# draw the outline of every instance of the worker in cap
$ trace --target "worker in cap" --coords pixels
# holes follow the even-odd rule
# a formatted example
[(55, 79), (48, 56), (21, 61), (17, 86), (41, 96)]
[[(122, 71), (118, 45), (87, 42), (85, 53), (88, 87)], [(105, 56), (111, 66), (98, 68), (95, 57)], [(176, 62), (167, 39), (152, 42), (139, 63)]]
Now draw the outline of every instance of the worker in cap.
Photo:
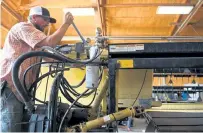
[[(24, 109), (24, 105), (21, 97), (16, 90), (13, 83), (11, 74), (11, 70), (14, 63), (17, 58), (22, 54), (27, 52), (39, 50), (43, 46), (47, 46), (54, 47), (59, 44), (62, 38), (69, 27), (72, 23), (74, 18), (71, 13), (66, 13), (64, 21), (60, 27), (51, 35), (46, 36), (43, 32), (45, 28), (51, 23), (56, 23), (56, 19), (51, 17), (49, 12), (46, 8), (39, 6), (31, 7), (28, 18), (28, 22), (20, 22), (14, 25), (9, 31), (5, 40), (0, 61), (0, 66), (1, 94), (0, 98), (1, 104), (1, 113), (0, 118), (1, 128), (1, 132), (15, 132), (22, 131), (21, 126), (22, 118)], [(39, 59), (33, 57), (28, 59), (21, 64), (20, 69), (19, 76), (22, 82), (23, 74), (26, 69), (33, 64), (38, 63)], [(30, 86), (35, 80), (37, 76), (37, 72), (34, 67), (33, 69), (29, 71), (25, 79), (27, 88), (31, 87)]]

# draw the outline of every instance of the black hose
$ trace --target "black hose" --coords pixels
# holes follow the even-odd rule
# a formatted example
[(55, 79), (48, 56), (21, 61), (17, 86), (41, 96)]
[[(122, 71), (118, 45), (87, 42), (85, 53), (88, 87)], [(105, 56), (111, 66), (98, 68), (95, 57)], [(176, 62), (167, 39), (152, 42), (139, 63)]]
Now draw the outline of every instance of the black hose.
[(51, 87), (51, 91), (48, 104), (48, 119), (52, 121), (49, 121), (48, 127), (48, 131), (51, 132), (55, 132), (56, 130), (56, 123), (55, 125), (56, 121), (57, 107), (58, 89), (59, 90), (61, 80), (62, 74), (60, 74), (62, 73), (58, 74), (55, 78)]
[[(71, 103), (75, 101), (65, 89), (62, 89), (60, 86), (60, 90), (64, 97)], [(88, 108), (91, 106), (80, 104), (82, 103), (77, 102), (74, 104), (78, 107), (83, 108)]]
[[(64, 68), (66, 69), (58, 70), (60, 69), (56, 70), (55, 70), (48, 72), (44, 74), (34, 81), (28, 90), (30, 92), (31, 92), (33, 87), (41, 80), (46, 77), (52, 74), (52, 73), (61, 72), (59, 71), (69, 70), (69, 68)], [(36, 88), (33, 92), (33, 96), (35, 96), (36, 90)]]
[(69, 85), (73, 88), (77, 88), (81, 86), (82, 84), (83, 86), (83, 82), (84, 83), (86, 79), (86, 75), (85, 75), (79, 84), (75, 85)]
[(69, 62), (69, 60), (65, 58), (60, 57), (56, 55), (46, 52), (39, 51), (36, 51), (32, 52), (26, 53), (18, 57), (18, 58), (14, 63), (12, 69), (12, 79), (15, 87), (17, 91), (21, 97), (24, 103), (27, 107), (28, 110), (32, 112), (34, 108), (33, 104), (30, 97), (29, 98), (28, 93), (22, 85), (18, 76), (19, 74), (19, 70), (20, 66), (24, 60), (27, 60), (25, 59), (30, 58), (36, 56), (47, 57), (52, 58), (56, 60), (64, 61), (65, 62)]
[[(46, 73), (42, 75), (36, 80), (35, 80), (31, 86), (30, 87), (28, 91), (31, 92), (33, 87), (40, 81), (44, 78), (52, 74), (52, 73), (61, 72), (59, 71), (69, 70), (69, 68), (66, 68), (62, 70), (54, 70)], [(65, 94), (61, 89), (61, 91), (64, 96), (68, 101), (73, 102), (74, 100), (69, 94), (66, 90), (67, 88), (64, 86), (63, 81), (65, 80), (62, 80), (61, 84), (65, 92)], [(32, 95), (28, 95), (34, 98), (32, 99), (42, 103), (47, 104), (47, 103), (36, 98), (35, 99), (36, 90), (37, 89), (33, 90), (33, 94)], [(83, 108), (87, 108), (90, 106), (83, 105), (77, 102), (76, 101), (76, 106)], [(92, 90), (92, 91), (86, 94), (88, 96), (96, 90)], [(61, 78), (64, 79), (64, 77)], [(78, 94), (80, 95), (79, 92)]]
[(28, 71), (33, 67), (43, 64), (52, 63), (63, 63), (61, 62), (39, 62), (34, 64), (33, 64), (26, 69), (23, 75), (23, 84), (24, 88), (27, 88), (25, 81), (26, 76)]
[(46, 46), (44, 46), (43, 49), (53, 51), (51, 52), (55, 52), (53, 53), (59, 56), (67, 59), (72, 62), (77, 63), (87, 64), (93, 61), (99, 56), (100, 56), (103, 51), (103, 50), (98, 54), (99, 51), (97, 50), (94, 55), (93, 58), (87, 60), (81, 61), (73, 59), (70, 58), (65, 56), (54, 49), (50, 47)]
[[(12, 79), (14, 83), (14, 85), (17, 91), (21, 97), (25, 105), (26, 105), (28, 110), (31, 111), (35, 108), (34, 107), (31, 99), (28, 95), (28, 91), (22, 85), (18, 76), (19, 75), (18, 71), (19, 72), (20, 65), (21, 65), (23, 61), (29, 58), (36, 56), (52, 58), (56, 60), (58, 60), (64, 62), (75, 63), (79, 63), (86, 64), (91, 62), (95, 60), (102, 52), (97, 56), (98, 50), (95, 54), (94, 58), (84, 61), (78, 61), (67, 57), (57, 52), (56, 53), (58, 54), (53, 54), (48, 52), (40, 51), (32, 51), (34, 52), (29, 52), (22, 55), (18, 57), (16, 61), (14, 63), (12, 69)], [(55, 49), (54, 51), (56, 51)], [(52, 50), (53, 52), (53, 49)]]
[(60, 50), (62, 48), (69, 46), (68, 44), (63, 44), (65, 45), (61, 45), (55, 48), (55, 50)]
[(91, 102), (87, 105), (84, 105), (90, 107), (94, 100), (95, 100), (96, 96), (97, 92), (96, 94), (97, 90), (96, 88), (95, 93)]
[[(75, 92), (75, 88), (74, 90), (71, 85), (69, 83), (64, 77), (63, 79), (64, 83), (67, 87), (66, 86), (67, 90), (69, 90), (75, 97), (76, 95), (76, 97), (80, 95), (81, 94), (76, 91)], [(83, 97), (88, 96), (94, 92), (94, 90), (93, 90), (89, 92), (84, 94)]]

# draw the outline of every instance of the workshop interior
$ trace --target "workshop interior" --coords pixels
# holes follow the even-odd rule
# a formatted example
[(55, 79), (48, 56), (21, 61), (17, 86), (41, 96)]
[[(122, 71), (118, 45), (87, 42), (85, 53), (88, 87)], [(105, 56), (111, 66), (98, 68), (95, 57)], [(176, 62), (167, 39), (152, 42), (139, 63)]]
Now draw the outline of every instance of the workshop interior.
[[(41, 6), (49, 10), (52, 17), (56, 18), (57, 22), (49, 25), (45, 32), (46, 35), (50, 35), (59, 28), (63, 21), (65, 12), (71, 12), (75, 19), (67, 31), (60, 44), (53, 48), (46, 46), (42, 47), (42, 50), (23, 53), (14, 63), (12, 69), (12, 79), (17, 90), (24, 102), (25, 110), (22, 123), (16, 123), (22, 125), (24, 132), (203, 132), (203, 18), (203, 0), (17, 0), (1, 0), (1, 50), (2, 50), (5, 39), (11, 27), (17, 23), (23, 21), (27, 21), (30, 7)], [(34, 57), (38, 57), (41, 61), (32, 65), (27, 68), (23, 75), (23, 82), (19, 78), (19, 73), (21, 65), (25, 60)], [(26, 86), (26, 74), (36, 67), (38, 68), (36, 80), (30, 86)], [(47, 58), (51, 59), (48, 61), (44, 60)]]

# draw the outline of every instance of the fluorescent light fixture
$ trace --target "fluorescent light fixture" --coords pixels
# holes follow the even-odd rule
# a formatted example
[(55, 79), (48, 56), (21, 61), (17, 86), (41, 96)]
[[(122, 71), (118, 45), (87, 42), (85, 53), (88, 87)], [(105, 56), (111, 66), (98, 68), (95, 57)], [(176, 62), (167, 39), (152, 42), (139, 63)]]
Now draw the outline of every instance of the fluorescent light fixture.
[(193, 8), (193, 6), (158, 6), (156, 14), (189, 14)]
[(94, 8), (64, 8), (63, 11), (64, 13), (69, 12), (70, 12), (74, 15), (72, 16), (94, 16), (95, 14)]

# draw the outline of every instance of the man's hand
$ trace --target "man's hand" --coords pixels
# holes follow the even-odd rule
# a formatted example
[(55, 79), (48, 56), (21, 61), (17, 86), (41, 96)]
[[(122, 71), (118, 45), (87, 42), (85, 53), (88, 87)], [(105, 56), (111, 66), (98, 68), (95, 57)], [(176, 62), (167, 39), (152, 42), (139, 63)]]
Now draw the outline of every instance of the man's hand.
[(71, 25), (74, 19), (72, 14), (69, 12), (68, 11), (65, 15), (64, 23), (70, 25)]

